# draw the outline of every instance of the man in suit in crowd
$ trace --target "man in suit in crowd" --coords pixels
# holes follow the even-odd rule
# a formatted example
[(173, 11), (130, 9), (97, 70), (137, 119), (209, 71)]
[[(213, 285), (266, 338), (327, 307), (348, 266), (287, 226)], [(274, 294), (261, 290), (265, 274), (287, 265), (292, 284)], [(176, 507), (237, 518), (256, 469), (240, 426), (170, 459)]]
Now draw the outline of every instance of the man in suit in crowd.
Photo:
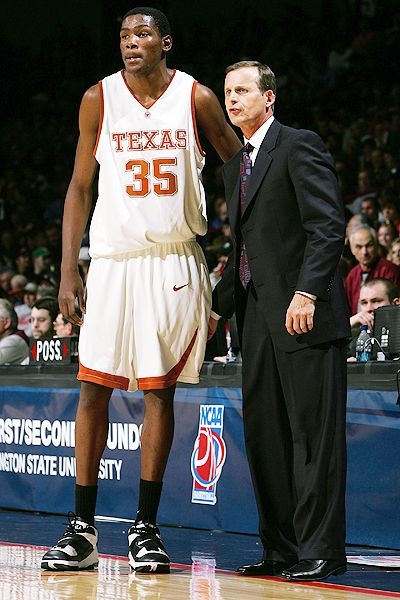
[(362, 284), (370, 280), (377, 278), (384, 278), (393, 281), (395, 285), (400, 286), (400, 267), (383, 257), (379, 255), (377, 236), (376, 231), (368, 225), (364, 224), (360, 224), (352, 230), (349, 236), (350, 249), (358, 263), (346, 275), (344, 282), (345, 290), (350, 314), (353, 315), (359, 312), (360, 308), (359, 304), (360, 292)]
[[(271, 68), (254, 61), (243, 61), (226, 68), (225, 105), (230, 121), (241, 129), (249, 149), (252, 165), (246, 196), (241, 207), (240, 189), (241, 151), (224, 166), (223, 173), (234, 248), (224, 272), (213, 293), (213, 309), (209, 325), (209, 336), (215, 331), (219, 316), (229, 317), (236, 311), (242, 354), (243, 417), (246, 447), (259, 514), (259, 527), (264, 553), (260, 563), (240, 567), (238, 571), (245, 575), (277, 575), (293, 581), (320, 580), (346, 572), (345, 539), (345, 484), (346, 462), (345, 430), (346, 380), (346, 345), (350, 332), (347, 306), (338, 265), (344, 243), (345, 224), (344, 211), (332, 158), (319, 137), (312, 132), (283, 126), (274, 117), (276, 82)], [(246, 249), (251, 281), (240, 281), (243, 271), (240, 257)]]

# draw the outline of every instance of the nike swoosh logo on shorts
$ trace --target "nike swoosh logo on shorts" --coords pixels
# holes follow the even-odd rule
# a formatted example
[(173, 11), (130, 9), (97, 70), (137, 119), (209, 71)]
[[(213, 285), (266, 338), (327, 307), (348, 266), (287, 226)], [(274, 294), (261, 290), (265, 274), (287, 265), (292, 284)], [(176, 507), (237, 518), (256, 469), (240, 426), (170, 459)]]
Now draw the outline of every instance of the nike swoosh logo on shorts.
[(185, 285), (178, 286), (174, 285), (173, 287), (173, 291), (178, 291), (183, 288), (187, 286), (189, 284), (183, 284)]

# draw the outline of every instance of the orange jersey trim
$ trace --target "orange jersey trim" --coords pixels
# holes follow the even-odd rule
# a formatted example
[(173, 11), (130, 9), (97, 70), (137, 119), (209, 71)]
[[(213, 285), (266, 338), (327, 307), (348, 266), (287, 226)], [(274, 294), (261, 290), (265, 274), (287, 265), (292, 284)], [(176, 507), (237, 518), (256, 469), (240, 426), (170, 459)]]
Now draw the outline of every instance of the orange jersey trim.
[(157, 377), (137, 378), (137, 384), (139, 390), (165, 389), (176, 384), (178, 378), (189, 356), (195, 342), (197, 335), (197, 329), (190, 343), (180, 360), (167, 374)]
[(125, 377), (114, 375), (108, 373), (104, 373), (99, 371), (93, 370), (84, 366), (79, 362), (79, 369), (77, 379), (82, 381), (94, 383), (100, 385), (107, 387), (125, 390), (128, 390), (129, 386), (129, 379)]
[(93, 156), (95, 157), (97, 150), (99, 142), (102, 127), (104, 116), (104, 98), (102, 82), (100, 80), (98, 84), (99, 85), (100, 97), (100, 106), (99, 121), (96, 141), (95, 144), (93, 151)]
[(204, 157), (206, 154), (201, 144), (197, 125), (196, 113), (195, 102), (195, 93), (198, 83), (196, 80), (193, 84), (191, 98), (191, 105), (192, 119), (194, 130), (196, 142), (199, 150)]
[(136, 95), (129, 85), (126, 78), (125, 70), (121, 69), (120, 73), (121, 73), (123, 79), (128, 90), (138, 103), (144, 108), (148, 110), (150, 110), (154, 104), (158, 101), (158, 99), (162, 97), (168, 89), (172, 82), (174, 78), (176, 73), (176, 69), (173, 70), (173, 73), (170, 81), (167, 86), (158, 97), (154, 100), (150, 106), (146, 106)]

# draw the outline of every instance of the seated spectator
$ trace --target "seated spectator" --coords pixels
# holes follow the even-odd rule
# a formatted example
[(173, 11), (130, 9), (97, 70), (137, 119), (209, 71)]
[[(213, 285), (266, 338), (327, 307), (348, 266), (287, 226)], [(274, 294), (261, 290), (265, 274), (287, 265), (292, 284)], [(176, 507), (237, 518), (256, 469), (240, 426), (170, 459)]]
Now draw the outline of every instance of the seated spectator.
[(35, 247), (32, 252), (32, 256), (35, 276), (39, 277), (43, 272), (47, 271), (50, 263), (51, 257), (51, 253), (49, 249), (43, 246)]
[(4, 299), (0, 299), (0, 365), (20, 365), (29, 363), (29, 349), (28, 340), (23, 332), (17, 330), (18, 317), (11, 303)]
[(347, 203), (347, 208), (354, 214), (360, 213), (363, 199), (371, 197), (376, 195), (376, 189), (374, 189), (371, 183), (370, 178), (369, 171), (363, 168), (358, 171), (357, 178), (358, 182), (357, 191), (351, 202)]
[(383, 255), (387, 257), (387, 255), (391, 247), (393, 241), (397, 236), (397, 230), (391, 221), (384, 221), (379, 227), (377, 231), (377, 239), (380, 246), (382, 250)]
[(0, 297), (7, 299), (11, 301), (10, 291), (11, 289), (11, 279), (15, 273), (12, 267), (6, 266), (0, 268)]
[(389, 250), (387, 258), (389, 260), (394, 264), (398, 266), (400, 266), (400, 237), (396, 237), (393, 241)]
[(30, 251), (27, 247), (22, 247), (17, 250), (15, 261), (16, 269), (16, 273), (26, 276), (29, 281), (34, 280), (34, 272), (33, 263)]
[(222, 234), (222, 228), (227, 220), (227, 205), (224, 196), (216, 196), (213, 201), (211, 206), (209, 208), (209, 223), (206, 235), (202, 238), (201, 243), (203, 249), (215, 244), (215, 239)]
[(355, 347), (357, 338), (359, 334), (361, 325), (367, 325), (369, 331), (373, 332), (374, 316), (374, 312), (376, 308), (383, 306), (400, 304), (400, 294), (398, 286), (388, 279), (382, 278), (374, 278), (364, 283), (361, 287), (360, 292), (359, 303), (361, 310), (350, 317), (350, 325), (352, 329), (352, 337), (348, 351), (348, 361), (355, 361)]
[(16, 239), (13, 231), (10, 227), (1, 231), (0, 236), (0, 266), (7, 266), (11, 268), (14, 265), (16, 249)]
[(221, 228), (225, 221), (227, 217), (227, 206), (226, 201), (224, 196), (217, 196), (214, 200), (213, 204), (214, 214), (210, 221), (210, 227), (217, 230)]
[(59, 282), (59, 265), (56, 261), (51, 251), (46, 247), (38, 247), (33, 250), (32, 254), (34, 266), (34, 271), (36, 279), (38, 282), (47, 282), (52, 286), (57, 287)]
[(399, 267), (383, 257), (379, 257), (377, 239), (375, 230), (367, 225), (360, 225), (353, 229), (349, 237), (350, 248), (358, 263), (352, 268), (344, 279), (344, 283), (350, 314), (353, 315), (359, 312), (359, 302), (361, 285), (367, 281), (378, 277), (388, 279), (392, 281), (398, 286), (400, 285), (400, 267)]
[[(221, 232), (215, 236), (210, 244), (203, 248), (207, 262), (208, 267), (210, 272), (214, 272), (219, 273), (221, 268), (225, 266), (226, 258), (232, 249), (231, 234), (229, 223), (227, 219), (221, 228)], [(217, 279), (212, 282), (213, 288), (217, 282)]]
[(59, 312), (58, 301), (52, 297), (43, 297), (38, 299), (33, 303), (31, 313), (30, 321), (32, 328), (32, 338), (39, 340), (52, 339), (55, 334), (53, 324), (56, 319)]
[(382, 213), (384, 221), (390, 221), (394, 224), (399, 236), (400, 234), (400, 211), (399, 202), (393, 198), (390, 197), (390, 195), (382, 196), (381, 207)]
[(383, 188), (387, 181), (387, 174), (384, 162), (383, 150), (380, 148), (376, 148), (372, 150), (370, 157), (370, 175), (371, 181), (373, 186), (379, 190)]
[(379, 226), (382, 221), (382, 216), (380, 212), (380, 208), (378, 200), (376, 196), (367, 196), (361, 200), (361, 208), (360, 212), (364, 215), (368, 224), (372, 227), (377, 230)]
[(45, 297), (51, 297), (55, 299), (57, 299), (58, 293), (58, 287), (57, 287), (48, 281), (45, 280), (41, 280), (38, 284), (37, 289), (37, 299)]
[(346, 224), (345, 239), (345, 243), (342, 254), (340, 268), (343, 278), (347, 275), (350, 270), (357, 264), (357, 262), (350, 248), (350, 244), (349, 240), (351, 232), (360, 225), (364, 225), (367, 224), (365, 215), (361, 213), (357, 213), (349, 218)]
[(55, 332), (55, 336), (60, 338), (69, 337), (77, 337), (79, 334), (79, 327), (71, 323), (63, 316), (61, 312), (59, 312), (53, 324), (53, 327)]
[(31, 312), (32, 304), (36, 301), (37, 295), (37, 291), (38, 287), (36, 283), (32, 282), (28, 282), (24, 288), (23, 303), (20, 305), (15, 306), (15, 310), (18, 316), (18, 329), (24, 331), (24, 332), (28, 338), (32, 336), (32, 329), (30, 321)]
[(14, 307), (23, 303), (24, 290), (25, 286), (28, 282), (27, 278), (23, 275), (19, 274), (16, 274), (11, 277), (10, 284), (9, 296), (11, 297), (11, 301)]
[(56, 221), (52, 221), (47, 223), (44, 230), (46, 239), (45, 247), (49, 250), (51, 256), (56, 264), (61, 264), (61, 227)]

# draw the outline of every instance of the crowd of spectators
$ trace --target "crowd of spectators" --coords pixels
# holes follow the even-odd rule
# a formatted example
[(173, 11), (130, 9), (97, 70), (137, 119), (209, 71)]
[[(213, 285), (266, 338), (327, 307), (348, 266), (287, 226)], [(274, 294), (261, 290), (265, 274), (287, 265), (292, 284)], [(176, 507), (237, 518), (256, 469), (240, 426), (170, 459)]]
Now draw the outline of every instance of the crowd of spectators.
[[(400, 85), (395, 76), (400, 43), (399, 16), (395, 16), (384, 28), (378, 26), (379, 19), (360, 15), (356, 28), (344, 19), (336, 24), (336, 42), (330, 47), (316, 48), (293, 35), (292, 46), (287, 38), (280, 48), (273, 38), (251, 56), (235, 56), (235, 60), (254, 58), (269, 63), (277, 75), (278, 87), (275, 117), (289, 125), (312, 129), (322, 137), (334, 157), (346, 210), (348, 228), (346, 245), (341, 264), (344, 279), (358, 263), (349, 243), (352, 227), (367, 224), (376, 232), (377, 254), (399, 267), (400, 229)], [(77, 134), (77, 112), (82, 92), (97, 79), (109, 72), (101, 73), (83, 30), (66, 32), (64, 27), (62, 39), (68, 39), (68, 43), (59, 48), (59, 29), (53, 32), (51, 57), (58, 56), (57, 65), (39, 59), (36, 73), (32, 59), (29, 76), (24, 72), (24, 101), (13, 96), (13, 84), (19, 86), (23, 81), (12, 81), (11, 72), (17, 59), (15, 48), (3, 44), (3, 54), (14, 57), (0, 108), (4, 118), (1, 125), (0, 166), (0, 297), (11, 302), (18, 314), (19, 328), (32, 337), (30, 315), (34, 302), (41, 298), (57, 298), (61, 253), (61, 229), (63, 202), (72, 170)], [(232, 246), (219, 164), (210, 156), (204, 175), (208, 206), (210, 229), (202, 241), (213, 283), (217, 282)], [(178, 56), (177, 67), (190, 72), (212, 88), (221, 96), (225, 64), (219, 65), (202, 62), (202, 68), (186, 64)], [(87, 233), (82, 241), (81, 268), (84, 277), (90, 260), (87, 251), (89, 241)], [(29, 48), (18, 49), (25, 63), (29, 62)], [(6, 105), (7, 92), (10, 105)]]

